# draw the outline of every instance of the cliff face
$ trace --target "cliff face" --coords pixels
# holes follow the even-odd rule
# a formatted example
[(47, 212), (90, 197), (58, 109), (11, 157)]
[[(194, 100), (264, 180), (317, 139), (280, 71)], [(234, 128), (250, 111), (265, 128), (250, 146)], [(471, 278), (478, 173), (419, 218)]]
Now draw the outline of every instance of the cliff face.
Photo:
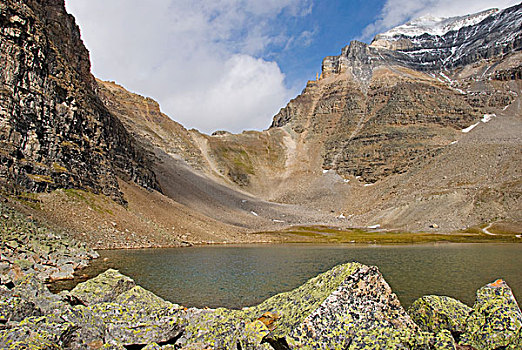
[(122, 122), (126, 129), (142, 147), (153, 153), (154, 146), (162, 149), (165, 153), (170, 154), (183, 159), (191, 166), (195, 169), (203, 171), (206, 169), (206, 164), (201, 151), (188, 130), (161, 112), (159, 104), (151, 98), (146, 98), (136, 94), (132, 94), (116, 83), (97, 80), (98, 87), (97, 93), (107, 109)]
[(0, 180), (8, 187), (38, 192), (59, 188), (80, 188), (103, 193), (123, 203), (116, 176), (133, 181), (147, 188), (158, 188), (155, 177), (147, 167), (148, 159), (144, 151), (136, 145), (119, 120), (110, 114), (95, 94), (97, 84), (90, 72), (89, 55), (80, 38), (80, 32), (72, 16), (66, 13), (63, 0), (41, 1), (34, 0), (22, 1), (9, 0), (0, 3), (0, 67)]

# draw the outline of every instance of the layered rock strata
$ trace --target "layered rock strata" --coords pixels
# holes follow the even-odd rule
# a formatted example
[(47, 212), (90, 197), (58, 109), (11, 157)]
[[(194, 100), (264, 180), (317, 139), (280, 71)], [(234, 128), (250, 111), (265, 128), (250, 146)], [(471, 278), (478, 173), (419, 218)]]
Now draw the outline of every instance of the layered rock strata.
[[(353, 40), (338, 56), (324, 58), (320, 80), (309, 82), (302, 94), (293, 100), (274, 117), (271, 128), (282, 128), (293, 133), (295, 141), (306, 154), (315, 154), (310, 166), (335, 170), (339, 175), (360, 177), (365, 183), (373, 183), (394, 174), (406, 173), (415, 165), (434, 157), (447, 145), (459, 139), (462, 130), (476, 122), (483, 115), (507, 106), (517, 97), (518, 91), (502, 82), (519, 79), (521, 40), (522, 4), (508, 9), (484, 14), (480, 22), (438, 35), (419, 32), (410, 36), (400, 33), (378, 36), (371, 45)], [(502, 67), (508, 61), (515, 66)], [(402, 45), (408, 39), (408, 45)]]
[(2, 69), (0, 73), (0, 178), (7, 187), (19, 187), (28, 191), (40, 192), (57, 188), (79, 188), (105, 194), (120, 202), (124, 202), (117, 183), (116, 176), (133, 181), (147, 188), (157, 188), (154, 174), (149, 169), (147, 156), (123, 127), (120, 121), (109, 113), (95, 94), (97, 85), (90, 71), (89, 55), (80, 38), (80, 32), (72, 16), (66, 13), (63, 0), (41, 1), (31, 0), (22, 2), (9, 0), (0, 3), (0, 65)]

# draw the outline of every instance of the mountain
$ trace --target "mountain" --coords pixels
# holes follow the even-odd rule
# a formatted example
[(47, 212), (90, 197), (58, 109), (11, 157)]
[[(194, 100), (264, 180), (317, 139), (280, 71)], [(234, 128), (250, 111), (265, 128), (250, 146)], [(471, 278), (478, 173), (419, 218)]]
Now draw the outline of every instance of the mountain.
[(120, 121), (109, 113), (95, 93), (96, 83), (90, 72), (89, 54), (81, 40), (79, 30), (73, 17), (66, 13), (63, 0), (38, 1), (34, 0), (22, 1), (7, 0), (0, 3), (0, 23), (1, 27), (0, 62), (2, 69), (0, 73), (0, 179), (9, 187), (39, 192), (62, 188), (79, 188), (104, 194), (120, 202), (124, 202), (117, 181), (117, 176), (131, 180), (147, 188), (159, 189), (154, 174), (150, 171), (147, 156), (125, 129)]
[[(302, 153), (296, 157), (312, 169), (334, 172), (352, 183), (356, 180), (368, 189), (347, 189), (343, 205), (345, 211), (354, 215), (353, 224), (367, 224), (375, 222), (390, 226), (418, 230), (427, 229), (431, 221), (442, 222), (445, 230), (454, 230), (497, 220), (520, 221), (520, 174), (512, 166), (519, 167), (520, 137), (513, 134), (511, 128), (520, 131), (520, 112), (518, 108), (520, 89), (521, 66), (522, 4), (502, 11), (494, 10), (471, 16), (441, 20), (426, 30), (426, 20), (419, 20), (377, 36), (371, 45), (355, 41), (343, 49), (339, 56), (324, 58), (321, 79), (309, 82), (302, 94), (293, 100), (275, 116), (271, 128), (281, 128), (289, 131)], [(466, 140), (477, 132), (463, 133), (465, 129), (490, 114), (503, 115), (489, 124), (479, 125), (485, 128), (495, 125), (495, 140), (486, 131), (483, 138), (470, 143)], [(431, 193), (451, 193), (456, 196), (454, 206), (447, 203), (446, 208), (454, 207), (443, 215), (442, 202)], [(479, 200), (480, 192), (499, 187), (493, 203)], [(435, 175), (445, 178), (460, 177), (462, 164), (468, 164), (466, 179), (447, 181), (443, 186)], [(498, 157), (482, 164), (488, 149), (498, 149)], [(449, 155), (455, 148), (462, 150), (461, 158)], [(491, 172), (484, 174), (484, 168), (500, 170), (502, 175)], [(423, 176), (413, 178), (411, 174), (418, 174), (424, 168)], [(459, 148), (464, 142), (467, 146), (465, 151)], [(440, 22), (447, 29), (441, 30)], [(400, 211), (401, 206), (410, 209)]]
[(0, 181), (3, 198), (52, 225), (63, 228), (94, 247), (132, 247), (177, 245), (190, 243), (271, 241), (275, 237), (255, 233), (299, 225), (320, 224), (341, 227), (380, 227), (384, 229), (449, 232), (484, 229), (488, 232), (518, 232), (522, 231), (521, 132), (522, 55), (521, 48), (522, 4), (503, 10), (490, 10), (473, 15), (449, 18), (422, 17), (377, 36), (370, 45), (353, 40), (339, 55), (324, 58), (321, 77), (307, 83), (306, 88), (275, 116), (268, 130), (207, 135), (185, 128), (162, 113), (156, 101), (129, 92), (115, 83), (95, 79), (90, 72), (89, 56), (73, 18), (65, 12), (64, 1), (10, 0), (0, 3), (0, 62), (5, 69), (0, 70)]

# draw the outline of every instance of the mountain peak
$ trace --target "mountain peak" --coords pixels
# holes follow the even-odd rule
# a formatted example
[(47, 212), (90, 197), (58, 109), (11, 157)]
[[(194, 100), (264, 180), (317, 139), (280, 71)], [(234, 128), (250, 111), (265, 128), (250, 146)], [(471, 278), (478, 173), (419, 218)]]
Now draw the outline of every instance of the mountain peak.
[(437, 17), (429, 14), (412, 20), (402, 25), (395, 27), (384, 33), (380, 34), (375, 37), (374, 42), (383, 39), (390, 39), (402, 36), (413, 37), (425, 34), (441, 36), (449, 32), (458, 30), (464, 27), (476, 25), (486, 18), (500, 11), (498, 8), (494, 8), (477, 13), (463, 16), (447, 17)]

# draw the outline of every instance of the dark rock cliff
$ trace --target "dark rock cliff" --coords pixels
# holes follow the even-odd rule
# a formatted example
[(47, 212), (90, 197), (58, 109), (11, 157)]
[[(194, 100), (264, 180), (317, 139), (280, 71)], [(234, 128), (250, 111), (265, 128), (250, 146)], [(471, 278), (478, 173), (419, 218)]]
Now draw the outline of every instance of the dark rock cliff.
[(377, 36), (372, 43), (372, 47), (383, 49), (391, 49), (395, 60), (407, 67), (421, 71), (427, 71), (443, 69), (450, 69), (476, 62), (482, 59), (487, 59), (522, 50), (522, 3), (504, 10), (492, 13), (477, 24), (465, 26), (456, 30), (451, 30), (442, 35), (435, 35), (428, 33), (416, 36), (409, 36), (402, 34), (397, 34), (390, 37)]
[(9, 188), (38, 192), (61, 188), (79, 188), (105, 194), (120, 202), (124, 202), (117, 181), (117, 176), (127, 180), (131, 180), (146, 188), (158, 188), (155, 176), (149, 169), (150, 158), (134, 141), (117, 118), (111, 115), (96, 95), (97, 84), (90, 72), (89, 53), (81, 41), (79, 29), (73, 17), (66, 12), (63, 0), (9, 0), (0, 2), (0, 181)]

